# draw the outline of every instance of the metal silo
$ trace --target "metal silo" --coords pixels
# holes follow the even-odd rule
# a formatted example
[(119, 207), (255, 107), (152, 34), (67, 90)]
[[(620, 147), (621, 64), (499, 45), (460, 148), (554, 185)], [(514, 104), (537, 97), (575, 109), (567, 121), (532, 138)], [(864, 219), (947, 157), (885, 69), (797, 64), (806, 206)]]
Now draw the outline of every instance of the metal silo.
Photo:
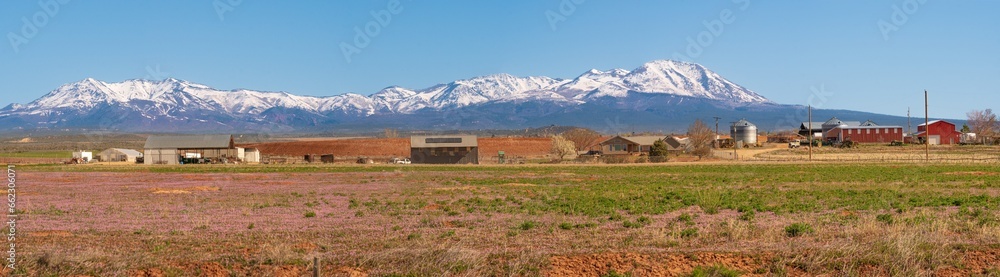
[(835, 117), (832, 117), (831, 119), (822, 124), (822, 130), (825, 137), (826, 133), (835, 128), (840, 127), (847, 127), (847, 124)]
[(731, 128), (731, 135), (736, 143), (742, 142), (743, 145), (755, 145), (757, 142), (757, 127), (745, 119), (741, 119), (740, 121), (734, 122)]

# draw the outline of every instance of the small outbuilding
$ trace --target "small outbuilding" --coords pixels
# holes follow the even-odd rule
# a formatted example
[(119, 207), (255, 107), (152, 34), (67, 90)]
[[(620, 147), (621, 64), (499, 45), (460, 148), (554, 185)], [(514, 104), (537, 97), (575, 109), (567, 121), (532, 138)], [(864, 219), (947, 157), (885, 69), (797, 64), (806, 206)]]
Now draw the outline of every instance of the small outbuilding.
[(72, 154), (72, 158), (83, 162), (87, 162), (93, 160), (93, 153), (89, 151), (74, 151)]
[(412, 163), (421, 164), (478, 164), (478, 138), (474, 135), (444, 135), (440, 136), (411, 136), (410, 140), (411, 152), (411, 158)]
[(135, 150), (130, 149), (114, 148), (109, 148), (99, 153), (100, 160), (103, 162), (136, 162), (138, 159), (143, 157), (143, 153)]
[(165, 136), (156, 135), (148, 137), (144, 148), (144, 164), (179, 164), (184, 162), (191, 163), (211, 163), (226, 162), (230, 159), (238, 159), (240, 155), (238, 150), (235, 146), (232, 135), (207, 135)]

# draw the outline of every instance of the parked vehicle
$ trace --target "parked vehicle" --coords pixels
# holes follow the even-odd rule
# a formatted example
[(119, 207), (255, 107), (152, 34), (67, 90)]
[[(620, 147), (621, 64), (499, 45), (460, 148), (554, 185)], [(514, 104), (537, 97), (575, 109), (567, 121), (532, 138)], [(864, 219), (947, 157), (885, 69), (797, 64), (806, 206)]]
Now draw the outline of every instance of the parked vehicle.
[(790, 141), (788, 144), (788, 148), (792, 149), (795, 148), (799, 148), (801, 144), (802, 143), (798, 140), (793, 140), (795, 141)]
[(411, 164), (411, 161), (407, 158), (394, 158), (389, 162), (392, 164)]

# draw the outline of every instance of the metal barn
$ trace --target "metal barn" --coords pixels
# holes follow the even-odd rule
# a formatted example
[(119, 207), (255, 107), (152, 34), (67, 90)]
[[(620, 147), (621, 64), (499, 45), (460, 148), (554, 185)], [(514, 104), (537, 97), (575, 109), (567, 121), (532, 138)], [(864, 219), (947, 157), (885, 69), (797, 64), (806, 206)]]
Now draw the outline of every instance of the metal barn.
[(411, 152), (411, 158), (412, 163), (434, 164), (478, 164), (478, 138), (474, 135), (450, 135), (446, 136), (411, 136), (410, 140)]
[(148, 165), (153, 164), (179, 164), (185, 161), (189, 163), (217, 163), (239, 158), (239, 151), (235, 146), (232, 135), (196, 135), (192, 136), (149, 136), (144, 147), (144, 163)]

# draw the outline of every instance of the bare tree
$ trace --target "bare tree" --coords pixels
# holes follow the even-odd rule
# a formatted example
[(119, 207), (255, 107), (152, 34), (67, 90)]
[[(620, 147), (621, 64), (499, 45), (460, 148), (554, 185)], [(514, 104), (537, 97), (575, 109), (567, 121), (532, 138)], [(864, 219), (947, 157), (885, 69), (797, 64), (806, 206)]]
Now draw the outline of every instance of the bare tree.
[(570, 155), (576, 154), (576, 147), (573, 141), (570, 141), (559, 135), (557, 135), (552, 137), (552, 152), (560, 161), (564, 160), (568, 156), (572, 156)]
[(690, 125), (688, 130), (689, 144), (692, 150), (691, 154), (698, 156), (700, 159), (711, 154), (711, 149), (714, 138), (714, 131), (700, 120), (697, 120)]
[(976, 133), (976, 136), (984, 140), (995, 137), (999, 128), (1000, 130), (1000, 124), (998, 124), (997, 115), (993, 113), (991, 109), (986, 109), (984, 110), (974, 110), (967, 113), (968, 119), (968, 124), (972, 132)]
[(590, 129), (584, 128), (576, 128), (566, 131), (561, 134), (562, 137), (574, 143), (577, 151), (589, 150), (585, 148), (595, 145), (600, 142), (601, 134), (597, 132)]

